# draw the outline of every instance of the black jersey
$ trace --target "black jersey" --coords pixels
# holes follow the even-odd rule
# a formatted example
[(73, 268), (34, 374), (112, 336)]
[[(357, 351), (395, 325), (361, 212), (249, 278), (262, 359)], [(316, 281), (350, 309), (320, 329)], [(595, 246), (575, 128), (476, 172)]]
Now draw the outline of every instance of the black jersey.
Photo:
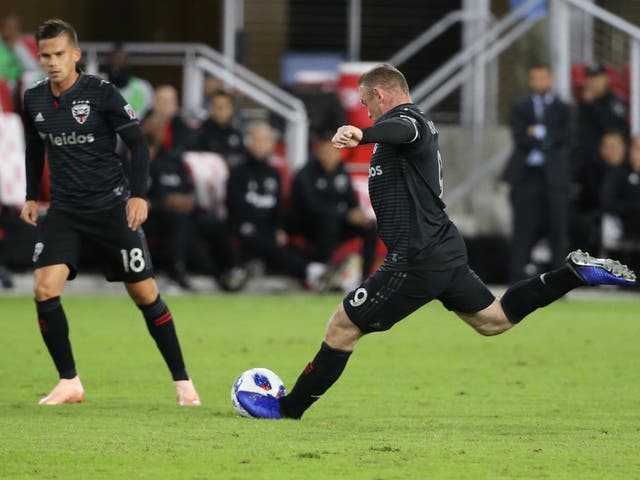
[[(443, 190), (442, 181), (442, 160), (438, 147), (438, 132), (433, 123), (414, 104), (403, 104), (392, 109), (379, 119), (374, 126), (363, 131), (363, 144), (377, 141), (370, 161), (369, 184), (369, 194), (377, 219), (379, 235), (389, 251), (382, 268), (397, 271), (418, 269), (431, 270), (445, 270), (465, 264), (467, 260), (466, 250), (463, 239), (444, 211), (445, 205), (441, 198)], [(385, 123), (390, 125), (394, 123), (408, 127), (409, 136), (399, 142), (383, 142), (376, 133)]]
[[(129, 195), (128, 182), (124, 173), (122, 162), (115, 152), (117, 138), (116, 133), (139, 123), (134, 111), (111, 83), (96, 76), (81, 74), (73, 86), (55, 98), (52, 93), (47, 78), (25, 92), (24, 102), (26, 135), (26, 142), (43, 144), (46, 148), (50, 171), (51, 207), (63, 210), (89, 212), (107, 209), (125, 201)], [(33, 194), (28, 194), (27, 200), (35, 200)]]

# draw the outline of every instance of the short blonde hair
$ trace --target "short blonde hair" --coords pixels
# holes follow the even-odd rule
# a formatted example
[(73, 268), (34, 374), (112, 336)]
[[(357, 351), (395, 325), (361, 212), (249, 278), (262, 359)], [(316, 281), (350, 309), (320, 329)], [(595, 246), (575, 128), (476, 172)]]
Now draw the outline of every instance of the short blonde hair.
[(409, 89), (405, 76), (397, 69), (389, 64), (380, 64), (361, 75), (358, 82), (361, 87), (372, 88), (379, 86), (387, 90), (400, 90), (402, 93), (409, 94)]

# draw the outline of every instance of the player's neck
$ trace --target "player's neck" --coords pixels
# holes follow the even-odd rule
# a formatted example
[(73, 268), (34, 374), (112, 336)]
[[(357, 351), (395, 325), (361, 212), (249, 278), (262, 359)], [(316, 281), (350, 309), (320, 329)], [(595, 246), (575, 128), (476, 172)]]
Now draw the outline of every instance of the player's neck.
[(54, 96), (58, 97), (73, 86), (79, 77), (79, 71), (74, 70), (66, 79), (59, 83), (51, 83), (50, 85), (51, 91)]

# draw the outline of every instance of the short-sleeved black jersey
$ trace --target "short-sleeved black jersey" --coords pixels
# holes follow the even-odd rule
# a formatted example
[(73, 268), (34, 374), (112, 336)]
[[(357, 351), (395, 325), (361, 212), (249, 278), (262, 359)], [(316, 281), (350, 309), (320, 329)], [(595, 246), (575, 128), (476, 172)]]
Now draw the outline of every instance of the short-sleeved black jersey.
[(124, 173), (122, 162), (115, 152), (117, 138), (116, 133), (138, 123), (135, 113), (112, 84), (96, 76), (81, 74), (74, 85), (59, 97), (54, 97), (47, 78), (25, 92), (24, 105), (24, 116), (27, 142), (44, 144), (48, 155), (51, 191), (51, 207), (65, 210), (86, 212), (103, 210), (125, 201), (129, 195), (128, 183)]
[[(466, 248), (459, 232), (444, 211), (445, 205), (442, 199), (442, 160), (438, 147), (438, 132), (433, 123), (414, 104), (403, 104), (394, 108), (377, 120), (376, 125), (387, 121), (406, 122), (414, 133), (406, 143), (376, 143), (370, 163), (369, 182), (369, 193), (378, 223), (378, 233), (387, 247), (388, 253), (382, 268), (389, 270), (444, 270), (462, 265), (467, 262)], [(363, 141), (367, 141), (368, 133), (365, 128)], [(376, 140), (374, 135), (370, 140)]]

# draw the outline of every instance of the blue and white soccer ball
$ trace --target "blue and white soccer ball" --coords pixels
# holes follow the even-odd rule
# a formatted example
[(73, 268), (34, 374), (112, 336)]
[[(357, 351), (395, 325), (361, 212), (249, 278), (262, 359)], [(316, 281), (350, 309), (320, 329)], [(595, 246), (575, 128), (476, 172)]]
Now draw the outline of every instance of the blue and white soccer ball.
[(284, 384), (278, 375), (272, 371), (265, 368), (254, 368), (244, 372), (238, 376), (231, 388), (231, 401), (236, 412), (243, 417), (253, 417), (240, 403), (239, 398), (247, 398), (258, 395), (261, 396), (271, 396), (276, 398), (280, 398), (286, 394)]

